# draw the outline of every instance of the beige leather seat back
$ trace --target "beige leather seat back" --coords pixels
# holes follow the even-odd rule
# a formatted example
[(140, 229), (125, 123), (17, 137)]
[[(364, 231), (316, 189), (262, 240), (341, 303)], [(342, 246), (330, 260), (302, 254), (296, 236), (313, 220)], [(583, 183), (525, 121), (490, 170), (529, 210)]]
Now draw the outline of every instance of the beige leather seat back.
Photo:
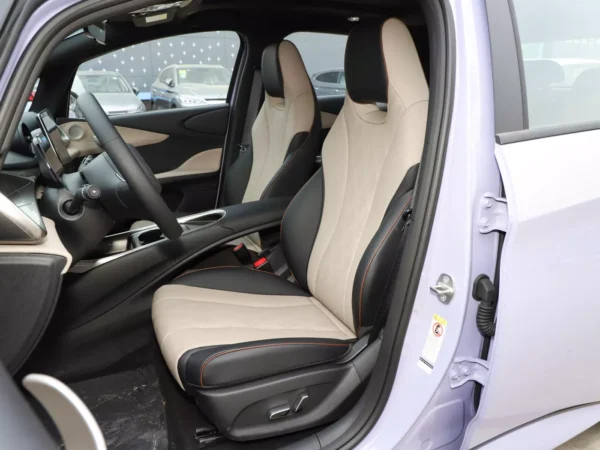
[[(352, 36), (354, 40), (349, 40), (346, 56), (346, 76), (348, 93), (343, 107), (325, 142), (322, 153), (324, 177), (324, 203), (321, 221), (309, 261), (307, 279), (310, 292), (352, 330), (355, 324), (352, 299), (354, 278), (364, 253), (380, 226), (389, 204), (408, 170), (420, 161), (424, 142), (428, 105), (428, 87), (414, 43), (406, 26), (398, 19), (389, 19), (383, 23), (379, 36)], [(365, 39), (377, 45), (381, 41), (383, 61), (378, 60), (376, 49), (371, 50), (372, 55), (354, 56), (353, 43), (364, 44)], [(375, 102), (387, 102), (387, 112), (379, 109)], [(348, 67), (352, 61), (362, 62), (363, 67)], [(361, 52), (366, 46), (360, 44), (355, 51)], [(381, 66), (381, 79), (376, 73)]]

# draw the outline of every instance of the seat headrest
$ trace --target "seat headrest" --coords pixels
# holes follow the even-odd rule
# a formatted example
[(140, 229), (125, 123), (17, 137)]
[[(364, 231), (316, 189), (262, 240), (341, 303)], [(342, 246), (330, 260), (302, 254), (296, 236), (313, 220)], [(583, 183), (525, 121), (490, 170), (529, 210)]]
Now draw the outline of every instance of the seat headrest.
[(266, 47), (263, 52), (262, 59), (262, 74), (263, 84), (266, 92), (270, 97), (279, 98), (286, 98), (286, 96), (296, 96), (301, 93), (308, 93), (312, 92), (312, 86), (302, 59), (296, 46), (290, 41), (285, 40), (278, 43), (272, 44)]
[(263, 84), (266, 92), (273, 97), (284, 98), (284, 84), (279, 55), (279, 48), (281, 43), (275, 43), (266, 47), (263, 52), (261, 65)]
[(382, 43), (382, 33), (383, 21), (367, 21), (358, 23), (353, 29), (347, 41), (344, 66), (345, 66), (346, 88), (351, 99), (357, 103), (387, 103), (387, 90), (388, 82)]
[(355, 103), (363, 104), (370, 103), (388, 103), (388, 87), (394, 89), (406, 107), (418, 101), (428, 98), (428, 87), (423, 73), (423, 69), (412, 37), (406, 25), (395, 17), (383, 20), (359, 22), (350, 33), (347, 43), (345, 57), (345, 66), (346, 88), (350, 99)]

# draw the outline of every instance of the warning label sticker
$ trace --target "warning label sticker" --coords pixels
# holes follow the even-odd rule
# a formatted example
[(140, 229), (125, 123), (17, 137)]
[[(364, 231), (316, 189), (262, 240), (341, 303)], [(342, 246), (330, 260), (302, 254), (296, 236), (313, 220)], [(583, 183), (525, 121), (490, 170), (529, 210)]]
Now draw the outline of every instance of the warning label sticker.
[(435, 364), (437, 360), (447, 330), (447, 321), (438, 314), (434, 315), (425, 340), (424, 346), (418, 361), (418, 366), (427, 373), (430, 374), (433, 370)]

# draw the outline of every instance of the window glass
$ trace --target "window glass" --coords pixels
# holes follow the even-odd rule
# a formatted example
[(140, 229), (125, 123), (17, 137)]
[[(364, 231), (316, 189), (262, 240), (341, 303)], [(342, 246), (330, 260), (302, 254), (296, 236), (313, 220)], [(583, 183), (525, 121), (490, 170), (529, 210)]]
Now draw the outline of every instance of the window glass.
[[(600, 120), (600, 2), (592, 2), (585, 0), (515, 0), (514, 5), (521, 44), (530, 128)], [(543, 10), (543, 18), (539, 15)]]
[(298, 32), (290, 35), (286, 38), (296, 45), (302, 57), (309, 76), (313, 84), (317, 96), (336, 95), (341, 95), (345, 94), (345, 78), (343, 73), (345, 48), (347, 40), (347, 36), (342, 35), (307, 32)]
[(163, 83), (167, 83), (167, 81), (170, 77), (172, 80), (172, 72), (170, 69), (166, 69), (160, 74), (159, 79), (159, 81)]
[(322, 82), (329, 83), (337, 83), (338, 81), (338, 76), (339, 72), (337, 71), (329, 71), (331, 72), (326, 72), (316, 76), (315, 80)]
[[(71, 90), (70, 117), (81, 117), (81, 113), (76, 109), (75, 98), (83, 92), (90, 92), (94, 94), (105, 111), (108, 115), (139, 113), (144, 111), (199, 106), (209, 104), (222, 103), (226, 101), (240, 44), (237, 33), (226, 31), (218, 31), (191, 34), (159, 39), (122, 48), (93, 59), (83, 64), (78, 69)], [(168, 86), (165, 82), (170, 78), (176, 86)]]
[(118, 74), (112, 75), (108, 74), (105, 72), (101, 72), (97, 74), (86, 72), (84, 72), (77, 75), (81, 82), (82, 87), (86, 91), (94, 94), (111, 93), (127, 93), (132, 92), (132, 89), (122, 76)]
[(217, 85), (229, 85), (232, 76), (232, 72), (224, 67), (218, 66), (211, 67), (207, 66), (201, 67), (191, 67), (183, 66), (177, 69), (177, 76), (178, 84), (185, 84), (192, 85), (196, 84)]

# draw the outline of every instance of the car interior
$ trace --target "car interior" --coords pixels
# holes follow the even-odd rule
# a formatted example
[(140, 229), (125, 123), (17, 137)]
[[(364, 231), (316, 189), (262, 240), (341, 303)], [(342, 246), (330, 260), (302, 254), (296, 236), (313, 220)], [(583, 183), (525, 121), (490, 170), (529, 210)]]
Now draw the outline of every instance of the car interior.
[[(0, 323), (11, 339), (0, 342), (0, 358), (17, 381), (31, 373), (48, 374), (64, 382), (81, 398), (99, 424), (108, 448), (267, 449), (300, 443), (306, 448), (323, 448), (328, 440), (319, 434), (351, 412), (362, 399), (378, 361), (384, 328), (411, 230), (415, 189), (429, 131), (430, 32), (422, 5), (416, 1), (301, 0), (288, 2), (188, 0), (106, 16), (61, 40), (44, 61), (34, 99), (23, 117), (0, 174), (0, 278), (8, 290)], [(241, 38), (226, 102), (109, 116), (92, 93), (77, 94), (76, 102), (82, 118), (69, 117), (72, 84), (80, 64), (126, 47), (157, 39), (215, 30), (233, 31)], [(318, 96), (298, 47), (286, 37), (300, 31), (348, 36), (344, 56), (345, 93)], [(57, 443), (62, 437), (37, 402), (30, 401)]]

